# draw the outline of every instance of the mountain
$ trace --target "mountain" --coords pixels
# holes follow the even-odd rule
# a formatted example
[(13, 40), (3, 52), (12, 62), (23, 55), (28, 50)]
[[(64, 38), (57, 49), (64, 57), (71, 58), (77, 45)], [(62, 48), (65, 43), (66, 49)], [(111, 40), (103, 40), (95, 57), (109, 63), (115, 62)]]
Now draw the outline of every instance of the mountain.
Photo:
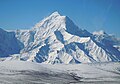
[[(13, 31), (17, 40), (17, 43), (15, 40), (14, 42), (18, 44), (19, 47), (17, 48), (20, 48), (19, 53), (12, 53), (16, 55), (12, 55), (9, 57), (5, 58), (5, 60), (13, 60), (13, 58), (18, 60), (31, 61), (41, 63), (48, 63), (52, 64), (59, 63), (67, 64), (74, 63), (87, 63), (100, 62), (119, 61), (120, 59), (120, 52), (118, 48), (113, 46), (116, 44), (117, 45), (120, 41), (117, 42), (117, 40), (109, 35), (103, 32), (98, 33), (98, 32), (92, 34), (86, 30), (81, 29), (73, 23), (71, 19), (69, 17), (60, 15), (58, 12), (57, 12), (52, 13), (52, 14), (36, 24), (34, 27), (28, 30), (19, 30)], [(16, 47), (16, 45), (12, 45), (12, 46)]]
[(93, 32), (94, 38), (95, 36), (96, 41), (103, 43), (106, 45), (107, 45), (106, 41), (109, 42), (110, 45), (120, 45), (120, 39), (115, 37), (114, 35), (110, 35), (105, 32), (102, 30), (101, 30), (97, 32)]
[(0, 57), (8, 57), (10, 55), (19, 53), (21, 49), (19, 45), (20, 44), (19, 40), (16, 39), (15, 34), (14, 32), (10, 32), (4, 31), (4, 30), (0, 28)]

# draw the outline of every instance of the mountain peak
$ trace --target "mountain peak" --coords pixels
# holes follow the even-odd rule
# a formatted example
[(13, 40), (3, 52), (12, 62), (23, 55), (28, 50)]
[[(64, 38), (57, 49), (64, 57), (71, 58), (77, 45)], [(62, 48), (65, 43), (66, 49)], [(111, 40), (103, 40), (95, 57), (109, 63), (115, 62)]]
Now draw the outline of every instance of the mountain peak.
[(34, 28), (38, 28), (42, 27), (43, 28), (47, 28), (51, 23), (52, 25), (51, 26), (55, 25), (59, 26), (57, 25), (64, 24), (65, 20), (65, 16), (60, 15), (56, 10), (55, 12), (54, 12), (47, 17), (45, 18), (41, 21), (37, 23), (34, 27)]
[(88, 31), (80, 29), (79, 27), (75, 25), (73, 21), (67, 16), (61, 15), (56, 11), (54, 12), (50, 15), (41, 21), (36, 24), (33, 28), (35, 28), (40, 31), (39, 29), (41, 29), (41, 28), (45, 30), (43, 31), (51, 30), (55, 30), (53, 31), (58, 30), (65, 29), (67, 32), (73, 35), (82, 36), (86, 36), (87, 37), (91, 35)]
[(57, 11), (53, 12), (52, 14), (56, 15), (60, 15), (61, 14)]
[(49, 16), (61, 16), (59, 12), (58, 11), (56, 11), (54, 12)]

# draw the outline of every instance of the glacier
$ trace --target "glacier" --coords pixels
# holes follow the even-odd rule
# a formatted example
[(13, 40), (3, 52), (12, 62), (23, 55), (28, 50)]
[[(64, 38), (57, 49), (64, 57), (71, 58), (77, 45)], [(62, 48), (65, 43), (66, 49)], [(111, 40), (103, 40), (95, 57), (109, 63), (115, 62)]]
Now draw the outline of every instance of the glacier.
[(0, 83), (3, 84), (119, 84), (120, 82), (120, 63), (118, 62), (100, 63), (91, 63), (83, 64), (85, 63), (77, 64), (53, 64), (55, 65), (49, 64), (37, 63), (26, 61), (21, 61), (16, 60), (12, 61), (6, 61), (0, 62)]

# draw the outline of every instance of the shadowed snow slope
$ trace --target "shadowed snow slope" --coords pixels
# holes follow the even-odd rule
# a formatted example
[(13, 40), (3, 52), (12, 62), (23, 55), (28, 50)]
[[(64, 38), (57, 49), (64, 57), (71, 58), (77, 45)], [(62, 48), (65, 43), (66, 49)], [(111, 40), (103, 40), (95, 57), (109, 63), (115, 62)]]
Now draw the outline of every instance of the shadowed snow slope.
[(66, 16), (62, 16), (57, 12), (52, 13), (52, 14), (36, 24), (32, 29), (26, 30), (18, 30), (14, 31), (17, 39), (20, 42), (19, 45), (21, 49), (19, 54), (17, 55), (10, 55), (12, 56), (4, 59), (7, 59), (5, 60), (12, 59), (11, 57), (14, 57), (15, 60), (15, 56), (20, 60), (37, 62), (40, 63), (51, 63), (49, 64), (61, 63), (65, 64), (78, 63), (104, 62), (113, 61), (119, 61), (120, 59), (120, 52), (117, 47), (114, 47), (114, 45), (117, 45), (119, 41), (117, 43), (116, 39), (114, 42), (113, 38), (110, 38), (108, 39), (109, 35), (105, 33), (97, 33), (97, 32), (93, 34), (89, 33), (87, 30), (83, 30), (79, 28)]
[(16, 39), (15, 34), (14, 32), (10, 32), (4, 31), (4, 30), (0, 28), (0, 57), (7, 57), (12, 54), (16, 54), (21, 52), (20, 51), (21, 48), (19, 44), (20, 44), (19, 40)]

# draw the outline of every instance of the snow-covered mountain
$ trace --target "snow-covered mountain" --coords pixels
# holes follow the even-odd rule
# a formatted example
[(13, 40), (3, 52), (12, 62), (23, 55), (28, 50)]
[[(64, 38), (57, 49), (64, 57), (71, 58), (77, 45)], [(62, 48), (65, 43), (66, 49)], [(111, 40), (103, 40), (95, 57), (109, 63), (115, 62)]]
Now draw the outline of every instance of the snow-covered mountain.
[[(118, 45), (120, 42), (120, 41), (107, 34), (103, 32), (94, 32), (93, 34), (87, 31), (88, 30), (83, 30), (76, 26), (69, 17), (60, 15), (58, 12), (56, 12), (52, 13), (52, 14), (36, 24), (32, 29), (26, 30), (18, 30), (14, 31), (16, 39), (17, 37), (17, 40), (13, 41), (19, 45), (15, 46), (17, 45), (11, 45), (15, 47), (19, 46), (18, 47), (18, 50), (16, 50), (20, 52), (15, 52), (11, 54), (17, 54), (15, 55), (11, 55), (11, 56), (6, 58), (6, 60), (15, 58), (20, 60), (37, 62), (42, 63), (51, 63), (49, 64), (60, 63), (68, 64), (73, 63), (84, 63), (99, 62), (118, 61), (120, 60), (120, 52), (118, 48), (114, 47), (114, 45)], [(0, 41), (1, 41), (1, 34), (0, 36)], [(1, 54), (3, 51), (0, 50)], [(6, 39), (8, 37), (7, 35)], [(2, 42), (0, 42), (1, 43), (4, 43)]]

